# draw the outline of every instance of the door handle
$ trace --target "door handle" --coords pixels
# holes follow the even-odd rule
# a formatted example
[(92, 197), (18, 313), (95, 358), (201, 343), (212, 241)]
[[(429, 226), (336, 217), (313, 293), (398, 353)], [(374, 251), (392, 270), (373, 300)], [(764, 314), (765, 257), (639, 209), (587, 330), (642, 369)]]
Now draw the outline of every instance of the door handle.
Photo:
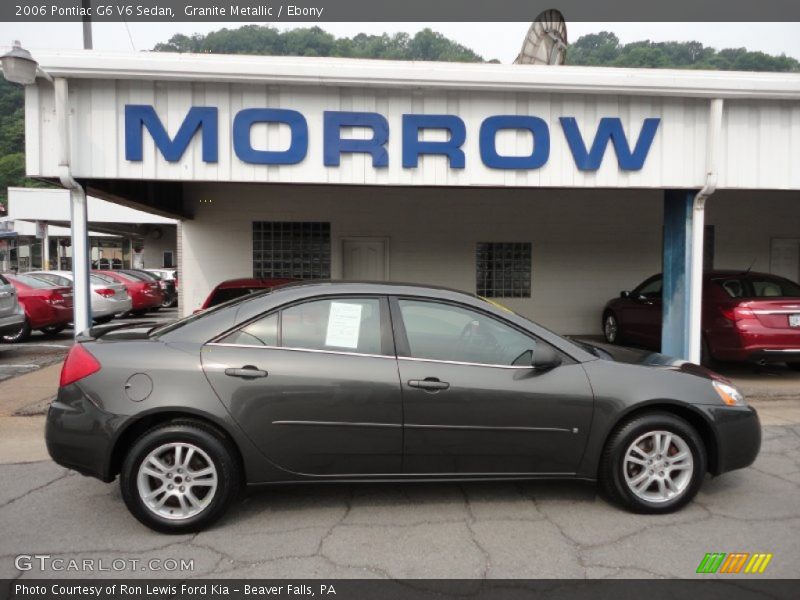
[(268, 372), (260, 369), (252, 365), (247, 365), (240, 368), (226, 368), (224, 372), (226, 376), (238, 377), (246, 379), (268, 377)]
[(428, 391), (434, 391), (445, 390), (450, 387), (450, 383), (441, 381), (437, 378), (427, 378), (423, 380), (409, 380), (408, 383), (409, 387), (419, 388)]

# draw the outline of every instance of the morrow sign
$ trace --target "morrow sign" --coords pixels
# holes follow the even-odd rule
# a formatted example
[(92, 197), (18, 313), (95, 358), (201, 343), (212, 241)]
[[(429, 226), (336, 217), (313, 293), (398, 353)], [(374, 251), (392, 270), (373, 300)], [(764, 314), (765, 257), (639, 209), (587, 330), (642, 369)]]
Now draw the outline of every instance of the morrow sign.
[[(231, 129), (233, 151), (243, 163), (267, 165), (289, 165), (301, 163), (308, 155), (309, 125), (303, 114), (295, 110), (270, 108), (247, 108), (235, 113)], [(170, 137), (152, 105), (125, 105), (125, 156), (128, 161), (142, 161), (145, 129), (164, 158), (171, 163), (180, 161), (192, 140), (199, 134), (202, 160), (207, 163), (218, 162), (219, 120), (217, 107), (192, 106), (174, 136)], [(549, 159), (551, 134), (549, 124), (540, 117), (525, 115), (496, 115), (487, 117), (481, 122), (478, 134), (481, 161), (489, 168), (508, 170), (534, 170), (543, 167)], [(660, 118), (645, 118), (638, 137), (632, 149), (619, 117), (604, 117), (600, 119), (592, 140), (588, 144), (574, 117), (561, 116), (559, 124), (577, 168), (582, 171), (595, 171), (600, 168), (609, 143), (613, 147), (620, 170), (637, 171), (642, 169), (660, 124)], [(388, 168), (390, 158), (387, 149), (390, 131), (389, 122), (384, 115), (373, 112), (324, 111), (323, 116), (323, 164), (328, 167), (339, 167), (341, 154), (370, 154), (373, 168)], [(403, 114), (401, 130), (402, 142), (402, 166), (406, 169), (417, 168), (420, 155), (446, 155), (450, 169), (465, 169), (466, 161), (463, 149), (467, 134), (465, 123), (459, 116), (447, 114)], [(253, 148), (250, 130), (257, 124), (283, 124), (290, 129), (290, 147), (280, 150)], [(528, 131), (534, 141), (530, 154), (509, 156), (498, 153), (496, 136), (502, 130)], [(422, 140), (421, 133), (425, 130), (444, 130), (448, 135), (445, 141)], [(364, 139), (343, 137), (342, 130), (351, 128), (371, 131), (371, 137)]]

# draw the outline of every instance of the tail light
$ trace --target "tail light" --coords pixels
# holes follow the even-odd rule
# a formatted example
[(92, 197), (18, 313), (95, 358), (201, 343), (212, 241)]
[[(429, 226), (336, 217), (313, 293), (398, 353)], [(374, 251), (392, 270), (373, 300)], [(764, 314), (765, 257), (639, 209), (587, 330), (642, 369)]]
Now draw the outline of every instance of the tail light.
[(114, 290), (107, 288), (102, 288), (100, 289), (96, 289), (95, 292), (102, 296), (106, 298), (113, 297), (115, 294)]
[(752, 309), (740, 306), (736, 306), (732, 307), (724, 307), (720, 309), (722, 316), (728, 320), (733, 322), (737, 322), (750, 319), (755, 319), (757, 318)]
[(79, 343), (75, 343), (71, 348), (63, 364), (60, 377), (60, 387), (68, 385), (80, 380), (100, 370), (101, 366), (95, 357)]
[(58, 292), (54, 292), (45, 298), (45, 301), (53, 305), (60, 305), (64, 304), (65, 300), (64, 296)]

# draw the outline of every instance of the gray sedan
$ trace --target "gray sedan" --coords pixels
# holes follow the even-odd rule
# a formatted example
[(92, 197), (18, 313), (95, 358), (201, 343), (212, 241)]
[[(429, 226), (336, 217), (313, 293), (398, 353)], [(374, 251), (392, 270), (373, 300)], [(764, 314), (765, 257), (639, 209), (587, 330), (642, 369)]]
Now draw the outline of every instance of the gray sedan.
[(560, 479), (597, 480), (610, 499), (634, 511), (660, 514), (685, 506), (698, 491), (707, 472), (717, 474), (751, 465), (761, 447), (758, 416), (729, 381), (699, 366), (654, 355), (615, 356), (598, 347), (576, 344), (484, 299), (451, 290), (408, 285), (339, 282), (292, 284), (225, 303), (177, 322), (157, 328), (127, 325), (96, 326), (77, 341), (64, 363), (59, 392), (48, 413), (45, 439), (55, 462), (109, 482), (119, 476), (123, 499), (134, 516), (157, 531), (176, 532), (199, 530), (221, 516), (242, 486), (307, 482)]

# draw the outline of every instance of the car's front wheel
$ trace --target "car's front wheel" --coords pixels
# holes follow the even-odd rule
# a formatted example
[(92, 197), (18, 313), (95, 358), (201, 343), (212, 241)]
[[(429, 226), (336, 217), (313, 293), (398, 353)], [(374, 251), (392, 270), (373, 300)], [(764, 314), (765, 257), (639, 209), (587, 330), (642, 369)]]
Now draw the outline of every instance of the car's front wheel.
[(654, 412), (637, 416), (621, 425), (610, 437), (601, 460), (600, 477), (602, 488), (610, 498), (633, 511), (643, 513), (665, 513), (674, 511), (685, 505), (697, 494), (705, 476), (707, 460), (704, 443), (694, 428), (684, 420), (669, 413)]
[(238, 493), (241, 477), (239, 465), (234, 450), (221, 434), (202, 423), (191, 421), (176, 421), (153, 428), (137, 440), (124, 460), (120, 477), (122, 496), (131, 513), (142, 523), (155, 530), (166, 533), (182, 533), (198, 531), (208, 526), (221, 516)]
[(614, 344), (618, 343), (620, 339), (620, 329), (618, 320), (614, 313), (609, 312), (604, 315), (603, 322), (603, 332), (607, 343)]

